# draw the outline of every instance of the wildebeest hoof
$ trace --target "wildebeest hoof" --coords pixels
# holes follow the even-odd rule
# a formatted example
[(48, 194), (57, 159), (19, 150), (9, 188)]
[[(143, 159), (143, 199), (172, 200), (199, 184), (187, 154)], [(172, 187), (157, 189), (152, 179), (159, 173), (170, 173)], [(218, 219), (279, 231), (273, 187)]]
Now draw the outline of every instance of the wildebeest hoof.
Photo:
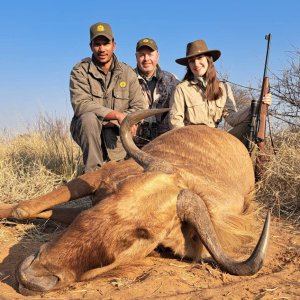
[(24, 219), (30, 217), (30, 215), (27, 211), (20, 207), (16, 207), (12, 212), (12, 217), (18, 219)]

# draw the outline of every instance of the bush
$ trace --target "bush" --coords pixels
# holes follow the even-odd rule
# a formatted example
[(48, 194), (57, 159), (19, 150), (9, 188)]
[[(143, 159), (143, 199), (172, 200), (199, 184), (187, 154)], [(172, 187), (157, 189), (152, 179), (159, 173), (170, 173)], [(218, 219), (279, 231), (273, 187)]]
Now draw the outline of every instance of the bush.
[(292, 220), (298, 222), (300, 221), (300, 151), (300, 131), (288, 129), (281, 131), (274, 136), (274, 141), (276, 148), (276, 155), (270, 155), (268, 163), (266, 165), (266, 171), (262, 181), (258, 183), (257, 199), (267, 205), (272, 211), (272, 212), (280, 217), (284, 217)]

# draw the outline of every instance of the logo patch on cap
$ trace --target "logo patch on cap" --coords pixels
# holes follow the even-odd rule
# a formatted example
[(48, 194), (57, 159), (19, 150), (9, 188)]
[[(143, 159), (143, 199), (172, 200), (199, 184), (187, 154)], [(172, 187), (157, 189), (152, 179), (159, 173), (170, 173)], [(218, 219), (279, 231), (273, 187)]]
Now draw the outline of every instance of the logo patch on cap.
[(120, 87), (122, 88), (126, 87), (126, 82), (122, 81), (121, 83), (120, 81)]
[(97, 31), (101, 32), (105, 30), (104, 26), (102, 25), (98, 25), (97, 27)]

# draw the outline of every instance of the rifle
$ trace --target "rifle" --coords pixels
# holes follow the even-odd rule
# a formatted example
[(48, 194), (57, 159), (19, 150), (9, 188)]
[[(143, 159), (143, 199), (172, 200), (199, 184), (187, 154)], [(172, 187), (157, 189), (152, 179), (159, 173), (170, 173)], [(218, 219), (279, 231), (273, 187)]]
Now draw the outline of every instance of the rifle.
[(263, 172), (263, 165), (266, 160), (265, 151), (265, 144), (266, 122), (268, 110), (268, 105), (262, 102), (263, 97), (270, 91), (269, 78), (267, 77), (267, 73), (269, 54), (271, 37), (270, 33), (265, 36), (265, 38), (267, 41), (267, 49), (265, 61), (263, 78), (261, 92), (259, 100), (252, 100), (251, 105), (251, 118), (249, 138), (248, 144), (247, 148), (250, 153), (253, 149), (254, 144), (256, 144), (258, 149), (258, 154), (256, 158), (255, 173), (256, 179), (260, 179)]

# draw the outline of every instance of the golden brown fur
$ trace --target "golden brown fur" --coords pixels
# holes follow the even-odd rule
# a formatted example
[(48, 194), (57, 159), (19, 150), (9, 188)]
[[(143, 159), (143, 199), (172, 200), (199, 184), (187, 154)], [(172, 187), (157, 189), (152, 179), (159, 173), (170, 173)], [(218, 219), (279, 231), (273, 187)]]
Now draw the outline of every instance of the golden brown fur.
[[(147, 256), (159, 245), (171, 248), (176, 255), (198, 260), (208, 255), (194, 227), (188, 224), (181, 223), (176, 211), (176, 203), (179, 192), (184, 189), (189, 189), (202, 198), (207, 206), (211, 219), (221, 243), (228, 251), (251, 239), (254, 233), (256, 205), (253, 203), (254, 177), (252, 164), (246, 149), (237, 139), (225, 132), (203, 126), (190, 126), (171, 131), (161, 136), (142, 149), (155, 157), (159, 157), (173, 165), (177, 171), (173, 175), (160, 172), (145, 172), (133, 159), (118, 163), (110, 162), (98, 171), (86, 174), (45, 196), (50, 203), (64, 202), (93, 193), (96, 206), (81, 213), (62, 235), (42, 247), (38, 257), (29, 265), (34, 275), (45, 267), (47, 272), (60, 278), (60, 283), (54, 287), (59, 288), (73, 281), (90, 279), (109, 271), (121, 265), (127, 265)], [(43, 197), (20, 204), (12, 209), (15, 215), (35, 216), (42, 211), (49, 208), (51, 204), (45, 203)]]

